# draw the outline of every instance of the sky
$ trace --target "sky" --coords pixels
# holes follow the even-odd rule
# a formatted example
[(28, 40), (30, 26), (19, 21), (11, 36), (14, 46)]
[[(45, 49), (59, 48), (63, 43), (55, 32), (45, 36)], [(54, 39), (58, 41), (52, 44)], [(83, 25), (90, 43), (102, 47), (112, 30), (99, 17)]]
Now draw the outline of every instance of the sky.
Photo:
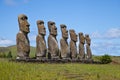
[[(35, 47), (36, 45), (36, 36), (38, 33), (38, 31), (36, 23), (37, 20), (42, 20), (44, 21), (47, 33), (45, 38), (47, 43), (47, 38), (49, 34), (47, 23), (49, 21), (54, 21), (56, 24), (57, 29), (58, 27), (58, 37), (57, 35), (58, 45), (61, 38), (61, 35), (60, 24), (64, 24), (66, 25), (68, 30), (70, 29), (74, 29), (78, 35), (79, 32), (83, 32), (83, 34), (89, 34), (91, 39), (91, 48), (93, 55), (102, 55), (107, 54), (116, 56), (120, 56), (120, 0), (0, 0), (0, 46), (6, 46), (15, 45), (16, 43), (16, 35), (19, 31), (18, 20), (18, 16), (19, 14), (23, 14), (27, 15), (29, 24), (30, 24), (30, 33), (28, 34), (30, 42), (30, 45)], [(70, 37), (69, 36), (68, 42), (70, 41)], [(77, 45), (79, 44), (79, 40), (78, 39)]]

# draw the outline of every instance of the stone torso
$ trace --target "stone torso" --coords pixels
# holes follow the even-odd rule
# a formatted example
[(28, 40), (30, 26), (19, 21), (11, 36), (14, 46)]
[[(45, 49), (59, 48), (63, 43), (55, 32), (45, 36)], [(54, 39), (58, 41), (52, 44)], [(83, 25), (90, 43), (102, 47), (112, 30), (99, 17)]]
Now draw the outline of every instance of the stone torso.
[(70, 43), (70, 54), (72, 59), (76, 58), (77, 56), (77, 47), (75, 42), (71, 40)]
[(46, 47), (46, 43), (44, 39), (41, 35), (38, 35), (36, 38), (36, 46), (37, 44), (36, 49), (36, 56), (39, 57), (46, 57), (47, 48)]
[(56, 38), (51, 35), (49, 35), (48, 40), (48, 54), (49, 52), (52, 58), (60, 56), (59, 55), (59, 51), (58, 44)]
[(70, 58), (70, 52), (68, 44), (66, 40), (62, 38), (60, 41), (61, 49), (61, 57), (64, 58)]
[(80, 59), (85, 59), (85, 55), (84, 44), (80, 43), (79, 44), (79, 55)]
[(17, 40), (17, 49), (18, 53), (17, 56), (20, 57), (29, 57), (30, 47), (29, 40), (27, 36), (28, 35), (26, 35), (20, 31), (17, 35), (16, 42)]

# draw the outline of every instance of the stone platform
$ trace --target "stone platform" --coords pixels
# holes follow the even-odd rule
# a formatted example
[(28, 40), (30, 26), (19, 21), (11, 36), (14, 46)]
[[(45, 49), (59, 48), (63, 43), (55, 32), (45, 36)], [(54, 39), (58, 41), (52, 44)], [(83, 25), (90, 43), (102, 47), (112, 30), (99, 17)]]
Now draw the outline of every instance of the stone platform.
[(35, 59), (30, 58), (26, 59), (12, 59), (9, 61), (22, 62), (29, 63), (27, 62), (34, 63), (80, 63), (93, 64), (102, 64), (99, 62), (94, 61), (91, 59), (92, 60), (83, 59), (85, 60), (75, 59)]

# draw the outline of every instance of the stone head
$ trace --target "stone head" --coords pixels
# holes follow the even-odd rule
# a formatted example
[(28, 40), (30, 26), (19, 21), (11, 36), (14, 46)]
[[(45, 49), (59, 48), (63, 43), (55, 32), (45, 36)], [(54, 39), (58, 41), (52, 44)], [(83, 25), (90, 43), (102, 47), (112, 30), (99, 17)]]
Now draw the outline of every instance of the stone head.
[(82, 32), (79, 33), (79, 38), (80, 42), (84, 44), (85, 42), (85, 38)]
[(46, 29), (44, 25), (44, 21), (40, 20), (37, 21), (38, 33), (44, 36), (46, 35)]
[(49, 31), (51, 35), (56, 36), (57, 36), (57, 28), (55, 24), (55, 22), (49, 21), (48, 24)]
[(89, 34), (85, 34), (85, 37), (88, 38), (89, 38)]
[(83, 37), (83, 33), (81, 31), (79, 34), (79, 41), (81, 37), (82, 35)]
[(68, 39), (68, 30), (66, 28), (68, 27), (66, 25), (62, 24), (59, 26), (61, 27), (62, 35), (63, 38)]
[(80, 31), (79, 36), (83, 36), (83, 33), (81, 32)]
[(71, 39), (72, 40), (75, 42), (77, 42), (77, 35), (73, 29), (69, 30), (69, 31)]
[(89, 46), (91, 44), (91, 40), (88, 34), (85, 35), (86, 41), (86, 42)]
[(26, 15), (22, 14), (21, 13), (18, 17), (18, 21), (20, 30), (21, 31), (25, 33), (29, 33), (30, 32), (29, 27), (30, 25), (27, 20), (28, 18)]

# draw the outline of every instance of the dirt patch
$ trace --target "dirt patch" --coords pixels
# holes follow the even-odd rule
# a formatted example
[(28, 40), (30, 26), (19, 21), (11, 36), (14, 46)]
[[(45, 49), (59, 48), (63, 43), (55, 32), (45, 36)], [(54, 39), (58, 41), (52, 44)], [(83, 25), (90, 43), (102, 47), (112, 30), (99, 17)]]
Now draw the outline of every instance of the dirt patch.
[(116, 64), (120, 65), (120, 62), (118, 62), (114, 60), (112, 60), (111, 64)]
[(69, 79), (80, 80), (84, 80), (84, 76), (79, 74), (69, 73), (68, 74), (64, 74), (65, 78), (71, 80)]

